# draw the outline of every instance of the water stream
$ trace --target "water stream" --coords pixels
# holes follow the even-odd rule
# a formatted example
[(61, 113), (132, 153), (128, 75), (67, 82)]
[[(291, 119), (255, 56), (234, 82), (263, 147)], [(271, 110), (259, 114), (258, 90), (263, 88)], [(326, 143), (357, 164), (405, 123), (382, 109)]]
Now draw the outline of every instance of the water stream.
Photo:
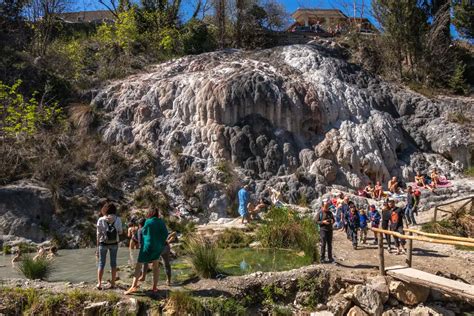
[[(227, 274), (236, 275), (242, 275), (258, 271), (268, 272), (269, 271), (281, 271), (296, 268), (310, 264), (310, 259), (303, 255), (294, 251), (275, 249), (262, 249), (240, 248), (238, 249), (223, 249), (219, 250), (219, 260), (221, 269)], [(95, 248), (84, 249), (60, 250), (59, 255), (54, 261), (54, 271), (48, 279), (50, 281), (67, 281), (75, 283), (82, 282), (96, 282), (96, 267)], [(130, 279), (130, 263), (134, 263), (137, 257), (138, 251), (131, 252), (126, 248), (120, 248), (118, 254), (118, 264), (121, 268), (119, 274), (123, 281)], [(192, 273), (191, 267), (186, 257), (180, 257), (172, 262), (173, 282), (186, 280)], [(0, 255), (0, 279), (21, 277), (21, 274), (11, 264), (12, 255)], [(163, 269), (160, 268), (161, 280), (163, 280)], [(104, 279), (110, 278), (107, 274)], [(107, 273), (109, 269), (107, 265), (106, 269)]]

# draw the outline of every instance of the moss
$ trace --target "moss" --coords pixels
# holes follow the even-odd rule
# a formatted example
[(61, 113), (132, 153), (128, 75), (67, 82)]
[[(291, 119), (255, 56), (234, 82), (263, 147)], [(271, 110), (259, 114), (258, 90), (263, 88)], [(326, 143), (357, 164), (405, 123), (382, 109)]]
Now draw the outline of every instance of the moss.
[(203, 305), (208, 313), (212, 315), (230, 316), (239, 315), (246, 315), (247, 309), (241, 304), (237, 301), (231, 298), (210, 298), (202, 301)]

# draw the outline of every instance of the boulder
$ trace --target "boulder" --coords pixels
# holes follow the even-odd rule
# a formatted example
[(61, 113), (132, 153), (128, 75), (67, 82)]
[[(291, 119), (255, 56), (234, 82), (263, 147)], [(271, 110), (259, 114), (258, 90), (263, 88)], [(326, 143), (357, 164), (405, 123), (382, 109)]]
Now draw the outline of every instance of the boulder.
[(372, 288), (368, 286), (362, 285), (355, 285), (353, 293), (353, 301), (365, 311), (371, 315), (381, 316), (383, 309), (383, 304), (382, 299), (378, 292)]
[(329, 311), (317, 311), (316, 312), (312, 312), (311, 311), (310, 316), (334, 316), (335, 314)]
[(309, 171), (314, 174), (319, 174), (323, 176), (327, 183), (331, 183), (335, 181), (336, 179), (337, 170), (336, 166), (331, 160), (322, 158), (319, 158), (313, 163), (312, 164)]
[(0, 232), (4, 235), (11, 235), (28, 239), (38, 243), (44, 242), (48, 236), (46, 230), (51, 230), (54, 219), (54, 205), (52, 199), (52, 195), (49, 189), (43, 187), (39, 184), (26, 182), (22, 183), (0, 187)]
[(336, 316), (341, 316), (346, 315), (346, 314), (352, 305), (352, 302), (346, 299), (343, 294), (339, 293), (330, 298), (327, 303), (328, 310), (334, 314)]
[(119, 316), (138, 315), (139, 309), (139, 304), (137, 299), (135, 298), (128, 298), (130, 299), (123, 300), (117, 303), (116, 305), (116, 309), (118, 309), (118, 314)]
[(363, 310), (359, 307), (358, 306), (354, 306), (348, 311), (347, 316), (367, 316), (370, 314), (368, 314)]
[(455, 316), (456, 314), (452, 311), (445, 308), (441, 306), (436, 306), (433, 305), (429, 306), (418, 306), (410, 311), (410, 316)]
[(430, 293), (430, 289), (419, 285), (405, 283), (400, 281), (391, 281), (389, 286), (390, 290), (390, 294), (392, 295), (399, 301), (406, 305), (412, 306), (426, 301)]
[(368, 286), (377, 291), (382, 299), (383, 304), (384, 304), (388, 301), (390, 292), (388, 283), (386, 278), (382, 276), (375, 276), (377, 277), (369, 278), (368, 282), (369, 280)]

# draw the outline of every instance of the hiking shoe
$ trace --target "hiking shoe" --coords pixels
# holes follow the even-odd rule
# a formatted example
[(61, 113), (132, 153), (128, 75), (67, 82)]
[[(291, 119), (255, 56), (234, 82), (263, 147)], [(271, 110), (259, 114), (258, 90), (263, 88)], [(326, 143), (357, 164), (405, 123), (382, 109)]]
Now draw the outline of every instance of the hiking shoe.
[(334, 263), (335, 262), (334, 258), (331, 258), (326, 262), (330, 263)]
[(353, 249), (356, 250), (357, 250), (357, 245), (353, 245)]

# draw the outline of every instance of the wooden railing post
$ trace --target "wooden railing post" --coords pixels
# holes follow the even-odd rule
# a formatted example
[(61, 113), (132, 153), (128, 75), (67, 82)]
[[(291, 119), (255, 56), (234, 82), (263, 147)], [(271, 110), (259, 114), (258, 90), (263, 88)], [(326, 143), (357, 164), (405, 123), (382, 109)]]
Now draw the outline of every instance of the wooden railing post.
[(436, 206), (434, 210), (434, 213), (433, 222), (436, 222), (437, 218), (437, 213), (438, 207)]
[(384, 262), (384, 254), (383, 237), (383, 233), (378, 233), (378, 242), (379, 260), (379, 270), (382, 276), (385, 276), (386, 274)]
[[(413, 245), (413, 241), (412, 239), (408, 239), (408, 244), (407, 261), (407, 266), (411, 268), (412, 266), (412, 255)], [(414, 234), (412, 232), (408, 232), (408, 235), (411, 236)]]

